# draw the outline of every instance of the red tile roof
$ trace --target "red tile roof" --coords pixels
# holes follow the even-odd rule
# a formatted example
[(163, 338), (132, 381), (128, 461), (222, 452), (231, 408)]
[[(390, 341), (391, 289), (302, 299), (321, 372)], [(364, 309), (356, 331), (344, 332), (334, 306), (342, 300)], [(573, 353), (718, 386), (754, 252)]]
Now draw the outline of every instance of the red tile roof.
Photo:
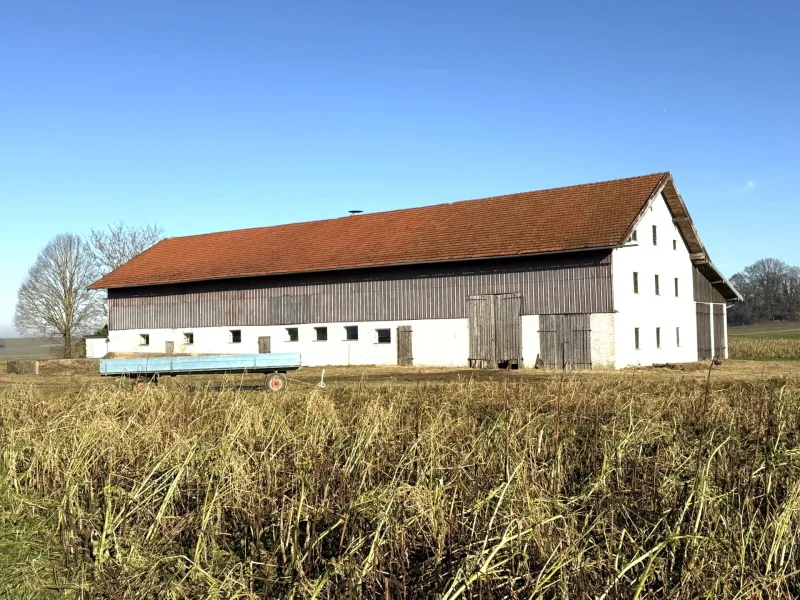
[(101, 289), (255, 276), (521, 255), (616, 246), (623, 244), (629, 228), (668, 172), (638, 177), (408, 209), (351, 216), (334, 219), (165, 239), (93, 284), (92, 288)]

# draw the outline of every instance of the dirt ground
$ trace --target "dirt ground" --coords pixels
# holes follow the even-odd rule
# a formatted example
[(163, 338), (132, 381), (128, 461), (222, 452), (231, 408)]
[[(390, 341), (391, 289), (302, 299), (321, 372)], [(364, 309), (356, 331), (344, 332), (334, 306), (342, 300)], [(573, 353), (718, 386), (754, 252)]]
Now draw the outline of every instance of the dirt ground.
[[(489, 381), (533, 381), (562, 375), (559, 371), (521, 370), (480, 370), (422, 367), (359, 367), (325, 367), (324, 380), (327, 386), (348, 385), (414, 385), (468, 380)], [(52, 392), (89, 386), (98, 387), (118, 384), (117, 379), (101, 377), (98, 372), (98, 361), (90, 359), (40, 361), (40, 375), (8, 375), (6, 362), (0, 359), (0, 391), (9, 386), (33, 384)], [(713, 367), (712, 376), (716, 379), (756, 379), (768, 377), (800, 377), (800, 361), (756, 361), (730, 360), (717, 367)], [(693, 363), (668, 367), (629, 369), (617, 371), (586, 371), (565, 373), (570, 377), (614, 377), (683, 378), (704, 379), (708, 373), (709, 363)], [(178, 383), (198, 386), (230, 384), (259, 389), (264, 383), (264, 375), (247, 374), (243, 375), (185, 376), (161, 379), (164, 384)], [(287, 374), (290, 386), (314, 386), (323, 379), (323, 368), (307, 367)]]

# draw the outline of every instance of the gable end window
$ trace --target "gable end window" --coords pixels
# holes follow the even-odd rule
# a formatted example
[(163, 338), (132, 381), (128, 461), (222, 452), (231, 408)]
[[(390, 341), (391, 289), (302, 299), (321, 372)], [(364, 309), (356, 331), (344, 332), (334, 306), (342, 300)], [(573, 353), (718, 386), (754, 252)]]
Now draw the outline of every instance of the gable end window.
[(230, 330), (229, 333), (229, 343), (241, 343), (242, 336), (241, 335), (241, 330)]
[(327, 336), (327, 327), (315, 327), (316, 337), (316, 341), (327, 341), (328, 337)]
[(659, 275), (655, 274), (655, 295), (660, 295), (660, 284)]
[(673, 240), (673, 250), (677, 250), (677, 240)]
[(657, 348), (661, 348), (661, 330), (660, 328), (656, 328), (656, 346)]
[(634, 331), (635, 345), (635, 349), (638, 350), (640, 349), (640, 330), (637, 326)]
[(675, 297), (679, 297), (679, 278), (676, 277), (674, 280), (675, 296)]
[(676, 343), (677, 347), (680, 347), (680, 327), (676, 327)]
[(639, 291), (639, 287), (638, 272), (633, 272), (633, 293), (638, 295)]
[(657, 244), (657, 226), (653, 224), (652, 229), (653, 241), (653, 245), (656, 246)]
[(637, 236), (637, 230), (634, 229), (630, 236), (628, 240), (630, 242), (634, 242), (638, 241)]

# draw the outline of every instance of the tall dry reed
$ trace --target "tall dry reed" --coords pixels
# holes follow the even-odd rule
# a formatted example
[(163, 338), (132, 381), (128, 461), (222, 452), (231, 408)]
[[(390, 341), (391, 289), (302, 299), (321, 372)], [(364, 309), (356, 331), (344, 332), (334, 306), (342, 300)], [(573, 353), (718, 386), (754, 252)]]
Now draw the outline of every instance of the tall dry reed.
[(48, 398), (32, 386), (0, 391), (0, 440), (6, 505), (42, 516), (58, 543), (58, 557), (47, 585), (68, 597), (121, 598), (591, 598), (795, 598), (800, 592), (800, 388), (786, 381), (728, 382), (708, 387), (689, 380), (647, 380), (635, 372), (624, 378), (582, 380), (568, 377), (508, 384), (464, 382), (436, 386), (296, 388), (283, 395), (252, 392), (153, 388), (136, 395), (123, 386), (66, 391)]

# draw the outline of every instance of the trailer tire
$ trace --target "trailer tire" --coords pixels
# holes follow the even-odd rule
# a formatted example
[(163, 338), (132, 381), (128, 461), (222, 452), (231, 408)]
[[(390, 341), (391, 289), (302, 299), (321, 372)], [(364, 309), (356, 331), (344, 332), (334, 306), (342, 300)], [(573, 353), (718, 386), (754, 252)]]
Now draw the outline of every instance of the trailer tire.
[(268, 374), (266, 383), (268, 389), (272, 392), (282, 392), (286, 390), (287, 384), (286, 378), (283, 374), (279, 373), (273, 373), (269, 375)]

